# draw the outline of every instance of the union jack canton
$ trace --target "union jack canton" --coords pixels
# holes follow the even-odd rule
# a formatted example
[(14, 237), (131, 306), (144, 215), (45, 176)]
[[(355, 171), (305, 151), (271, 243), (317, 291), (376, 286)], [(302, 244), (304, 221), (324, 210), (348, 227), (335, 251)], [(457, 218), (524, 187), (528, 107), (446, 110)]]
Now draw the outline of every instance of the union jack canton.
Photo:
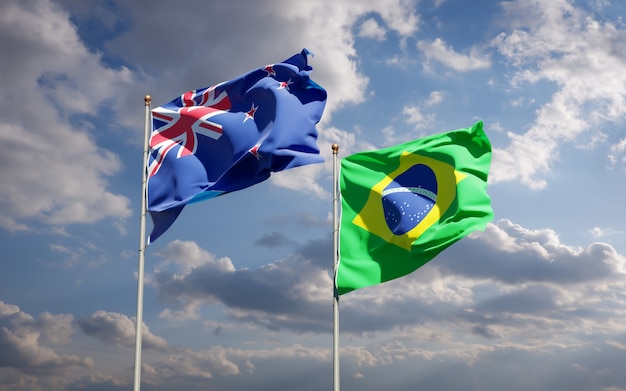
[(153, 221), (153, 229), (148, 242), (153, 242), (170, 227), (187, 204), (243, 189), (267, 179), (271, 173), (303, 165), (323, 162), (316, 144), (317, 136), (316, 125), (321, 118), (326, 102), (326, 91), (308, 77), (312, 69), (307, 63), (308, 50), (303, 51), (280, 63), (268, 65), (212, 87), (189, 91), (166, 104), (152, 110), (153, 128), (150, 140), (150, 156), (148, 172), (148, 209)]

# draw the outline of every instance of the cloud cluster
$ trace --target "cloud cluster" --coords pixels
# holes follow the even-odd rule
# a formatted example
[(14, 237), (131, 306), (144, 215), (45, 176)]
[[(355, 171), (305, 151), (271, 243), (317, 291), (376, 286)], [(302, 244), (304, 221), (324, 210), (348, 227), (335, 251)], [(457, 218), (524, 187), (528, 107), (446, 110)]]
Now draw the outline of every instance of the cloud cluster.
[(93, 122), (79, 119), (92, 115), (116, 94), (121, 86), (130, 82), (132, 75), (127, 68), (112, 69), (102, 64), (100, 55), (92, 53), (85, 47), (65, 11), (48, 0), (40, 0), (32, 2), (7, 1), (0, 5), (0, 45), (6, 54), (0, 60), (0, 82), (4, 88), (0, 101), (0, 110), (4, 113), (0, 129), (0, 144), (3, 148), (0, 164), (3, 168), (0, 172), (0, 208), (5, 211), (0, 219), (0, 226), (11, 231), (30, 230), (26, 222), (37, 221), (58, 225), (73, 223), (92, 223), (108, 217), (125, 218), (130, 215), (129, 200), (124, 196), (110, 191), (107, 178), (120, 172), (122, 164), (117, 154), (98, 146), (93, 135)]
[[(499, 357), (510, 357), (514, 361), (539, 359), (542, 355), (582, 354), (582, 347), (590, 344), (618, 356), (624, 354), (622, 337), (626, 332), (617, 309), (624, 305), (623, 282), (625, 259), (607, 244), (593, 243), (586, 247), (573, 247), (561, 242), (557, 234), (549, 229), (527, 229), (505, 219), (488, 226), (485, 232), (462, 240), (415, 273), (381, 285), (360, 290), (343, 296), (341, 302), (341, 331), (346, 341), (341, 353), (347, 369), (361, 375), (365, 366), (369, 375), (385, 368), (401, 369), (403, 362), (422, 363), (426, 369), (435, 360), (449, 367), (459, 366), (460, 376), (472, 376), (468, 366), (487, 366)], [(329, 335), (331, 326), (331, 284), (328, 261), (330, 238), (298, 245), (292, 257), (253, 269), (237, 268), (231, 259), (216, 257), (193, 242), (174, 241), (158, 254), (162, 259), (148, 276), (149, 285), (156, 289), (171, 316), (181, 321), (193, 321), (203, 306), (220, 307), (233, 323), (222, 333), (227, 335), (242, 327), (249, 327), (260, 332)], [(172, 345), (146, 328), (144, 332), (144, 374), (146, 381), (163, 386), (183, 381), (193, 385), (209, 378), (219, 382), (237, 382), (226, 377), (257, 370), (275, 360), (293, 356), (304, 362), (329, 362), (330, 348), (307, 348), (289, 345), (272, 349), (241, 349), (216, 346), (196, 349)], [(71, 316), (43, 313), (37, 321), (14, 306), (2, 303), (2, 313), (4, 362), (13, 368), (7, 371), (24, 378), (23, 372), (93, 367), (92, 359), (59, 354), (41, 344), (65, 344), (74, 333)], [(112, 344), (130, 352), (133, 344), (134, 321), (125, 315), (101, 310), (76, 322), (82, 332), (108, 345)], [(125, 384), (124, 380), (95, 373), (90, 380), (82, 378), (74, 384)], [(590, 372), (594, 366), (590, 357), (580, 356), (577, 369)], [(347, 341), (369, 339), (376, 335), (369, 346)], [(513, 373), (513, 369), (503, 365), (502, 372)]]
[[(342, 331), (359, 335), (414, 327), (422, 322), (428, 324), (449, 323), (451, 328), (466, 324), (476, 334), (489, 338), (506, 336), (506, 329), (521, 335), (537, 322), (544, 324), (545, 329), (551, 331), (566, 324), (573, 330), (577, 319), (585, 312), (589, 322), (598, 322), (597, 327), (605, 327), (603, 313), (609, 314), (612, 307), (621, 303), (609, 293), (622, 284), (626, 259), (608, 244), (594, 243), (583, 249), (562, 244), (553, 230), (529, 230), (504, 219), (496, 224), (491, 224), (484, 233), (460, 242), (414, 274), (395, 281), (346, 295), (342, 309), (344, 314)], [(332, 248), (329, 240), (301, 245), (290, 258), (252, 270), (236, 268), (229, 258), (218, 259), (192, 242), (171, 242), (160, 255), (164, 260), (149, 277), (162, 300), (174, 308), (167, 313), (193, 318), (202, 305), (222, 305), (233, 320), (273, 330), (286, 329), (296, 332), (328, 332), (332, 315), (328, 307), (332, 284), (327, 261), (331, 255), (319, 249)], [(386, 313), (384, 318), (377, 317), (378, 313)]]
[[(78, 320), (78, 324), (84, 333), (102, 340), (108, 343), (113, 343), (125, 347), (134, 348), (135, 344), (135, 328), (136, 323), (134, 319), (130, 319), (122, 314), (114, 313), (98, 310), (89, 317)], [(148, 327), (144, 323), (142, 333), (142, 347), (146, 349), (161, 351), (167, 348), (167, 342), (163, 339), (151, 333)]]
[(315, 331), (328, 331), (328, 325), (323, 321), (328, 318), (328, 303), (331, 297), (322, 293), (332, 291), (332, 285), (327, 273), (314, 265), (322, 259), (331, 259), (331, 254), (326, 250), (322, 255), (318, 249), (330, 247), (313, 246), (309, 252), (305, 248), (300, 255), (289, 260), (266, 265), (256, 270), (236, 269), (229, 258), (218, 258), (204, 250), (200, 249), (196, 243), (185, 241), (173, 241), (159, 255), (164, 259), (147, 278), (157, 291), (161, 300), (182, 308), (174, 312), (168, 311), (167, 315), (177, 314), (182, 317), (194, 317), (200, 306), (210, 304), (220, 304), (226, 306), (230, 316), (242, 322), (247, 322), (271, 329), (287, 328), (292, 330)]
[(72, 324), (73, 319), (72, 315), (55, 315), (45, 312), (37, 319), (22, 311), (17, 306), (0, 301), (0, 378), (4, 379), (1, 387), (17, 387), (28, 384), (31, 389), (41, 389), (58, 390), (63, 389), (64, 383), (59, 376), (81, 369), (94, 367), (94, 361), (88, 357), (82, 357), (72, 354), (58, 354), (50, 345), (61, 345), (69, 343), (74, 332)]
[[(623, 281), (625, 259), (608, 244), (593, 243), (585, 247), (575, 247), (562, 243), (554, 231), (547, 229), (527, 229), (504, 219), (489, 225), (484, 233), (473, 235), (459, 242), (413, 274), (384, 284), (356, 291), (341, 298), (341, 333), (346, 339), (341, 352), (345, 368), (355, 374), (354, 382), (363, 377), (363, 366), (368, 374), (399, 370), (407, 363), (418, 363), (424, 369), (456, 368), (461, 378), (470, 377), (477, 367), (496, 366), (511, 376), (519, 376), (515, 369), (500, 361), (506, 357), (512, 362), (529, 362), (567, 355), (573, 359), (554, 367), (563, 373), (575, 373), (587, 385), (594, 370), (594, 353), (582, 347), (591, 345), (616, 357), (624, 355), (622, 339), (626, 332), (617, 309), (625, 304), (623, 295), (616, 294), (625, 288)], [(169, 315), (180, 321), (194, 321), (202, 307), (220, 308), (233, 322), (215, 336), (220, 337), (250, 326), (259, 333), (294, 333), (302, 335), (329, 335), (331, 326), (331, 283), (326, 249), (330, 247), (330, 239), (298, 245), (292, 257), (253, 269), (237, 268), (232, 260), (215, 256), (192, 242), (174, 241), (158, 254), (162, 259), (148, 276), (149, 285), (156, 289)], [(330, 348), (307, 348), (289, 345), (272, 349), (245, 349), (218, 347), (195, 349), (174, 346), (148, 332), (154, 343), (146, 343), (148, 352), (144, 371), (147, 380), (163, 386), (176, 381), (196, 382), (203, 378), (235, 385), (242, 377), (227, 377), (256, 371), (278, 359), (293, 356), (310, 363), (330, 361)], [(130, 347), (133, 321), (123, 315), (98, 311), (88, 318), (79, 320), (82, 331), (104, 341)], [(349, 342), (372, 340), (370, 345)], [(546, 373), (539, 384), (545, 384)]]
[[(626, 114), (626, 77), (623, 70), (626, 65), (624, 46), (626, 38), (626, 29), (612, 23), (595, 19), (569, 1), (560, 0), (547, 3), (535, 3), (523, 1), (503, 2), (505, 14), (503, 21), (514, 28), (509, 32), (503, 32), (493, 40), (493, 45), (506, 60), (517, 69), (511, 81), (513, 86), (529, 83), (549, 82), (557, 88), (549, 101), (538, 109), (535, 121), (523, 135), (510, 133), (511, 144), (505, 148), (494, 150), (493, 181), (518, 181), (532, 188), (544, 188), (548, 182), (540, 177), (548, 172), (558, 155), (561, 143), (579, 140), (585, 145), (595, 136), (597, 126), (608, 121), (623, 119)], [(611, 157), (613, 164), (620, 159), (623, 149), (618, 146), (611, 149)], [(617, 139), (615, 134), (609, 139)]]

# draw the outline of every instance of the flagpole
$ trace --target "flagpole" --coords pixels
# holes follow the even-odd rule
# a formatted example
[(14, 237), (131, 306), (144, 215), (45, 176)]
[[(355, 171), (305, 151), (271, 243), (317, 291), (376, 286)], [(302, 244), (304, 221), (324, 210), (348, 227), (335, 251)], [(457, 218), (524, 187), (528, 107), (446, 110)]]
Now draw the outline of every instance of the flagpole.
[(334, 391), (340, 391), (339, 370), (339, 296), (336, 284), (336, 279), (338, 263), (338, 191), (337, 164), (338, 160), (337, 156), (339, 148), (339, 144), (332, 144), (333, 156), (333, 254), (334, 258), (333, 265), (333, 373)]
[(138, 264), (137, 306), (136, 325), (135, 353), (134, 370), (134, 391), (140, 391), (141, 374), (142, 327), (144, 278), (144, 263), (146, 243), (146, 224), (147, 202), (147, 169), (149, 150), (149, 141), (151, 112), (150, 108), (151, 104), (151, 98), (149, 94), (144, 97), (145, 107), (145, 118), (144, 137), (143, 154), (142, 175), (141, 198), (140, 221), (140, 238)]

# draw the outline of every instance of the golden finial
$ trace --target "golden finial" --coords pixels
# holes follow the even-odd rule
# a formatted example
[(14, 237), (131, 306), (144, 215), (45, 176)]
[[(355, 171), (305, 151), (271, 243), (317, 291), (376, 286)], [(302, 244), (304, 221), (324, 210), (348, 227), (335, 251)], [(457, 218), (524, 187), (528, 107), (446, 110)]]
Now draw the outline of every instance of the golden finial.
[(151, 96), (149, 95), (145, 95), (144, 97), (145, 105), (149, 105), (151, 102)]
[(337, 154), (339, 149), (339, 145), (335, 143), (331, 145), (331, 147), (333, 151), (333, 154)]

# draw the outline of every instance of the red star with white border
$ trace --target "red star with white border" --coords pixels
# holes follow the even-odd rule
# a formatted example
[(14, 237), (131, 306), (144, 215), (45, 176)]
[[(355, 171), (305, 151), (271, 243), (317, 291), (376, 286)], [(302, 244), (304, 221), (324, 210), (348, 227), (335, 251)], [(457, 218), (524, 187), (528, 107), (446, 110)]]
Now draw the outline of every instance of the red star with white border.
[(258, 159), (256, 160), (261, 160), (261, 156), (258, 151), (260, 147), (261, 143), (262, 142), (259, 142), (249, 150), (250, 153)]
[(258, 108), (258, 106), (255, 106), (253, 102), (251, 109), (246, 113), (245, 112), (245, 117), (243, 121), (244, 123), (249, 119), (254, 119), (254, 116)]
[(267, 76), (276, 76), (276, 73), (273, 68), (273, 64), (271, 65), (267, 65), (264, 69), (265, 72), (267, 72)]
[(288, 81), (284, 82), (280, 82), (279, 89), (285, 89), (289, 90), (289, 85), (293, 84), (293, 83), (290, 78)]

